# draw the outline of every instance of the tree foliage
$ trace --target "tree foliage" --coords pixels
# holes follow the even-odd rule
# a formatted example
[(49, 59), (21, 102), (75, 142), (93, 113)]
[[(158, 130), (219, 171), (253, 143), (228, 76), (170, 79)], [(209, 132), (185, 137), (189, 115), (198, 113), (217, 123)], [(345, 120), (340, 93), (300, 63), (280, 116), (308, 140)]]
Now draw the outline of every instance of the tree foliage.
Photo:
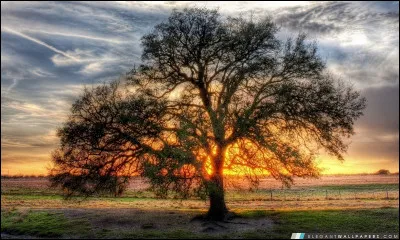
[(390, 171), (386, 169), (381, 169), (377, 171), (376, 174), (379, 175), (389, 175), (390, 173)]
[(156, 26), (153, 31), (142, 38), (143, 53), (142, 64), (127, 74), (123, 86), (115, 82), (85, 90), (84, 94), (73, 105), (70, 118), (59, 131), (61, 145), (54, 155), (53, 183), (63, 186), (70, 193), (91, 194), (102, 191), (119, 192), (133, 173), (146, 177), (155, 191), (161, 196), (166, 196), (171, 190), (186, 198), (192, 195), (215, 197), (223, 200), (223, 177), (226, 172), (243, 174), (256, 183), (260, 174), (268, 174), (290, 186), (294, 176), (315, 177), (320, 173), (313, 160), (321, 147), (341, 161), (347, 146), (345, 139), (354, 134), (353, 127), (354, 121), (361, 116), (366, 100), (350, 87), (335, 79), (327, 73), (325, 64), (318, 54), (316, 44), (307, 40), (305, 35), (301, 34), (296, 38), (283, 41), (276, 38), (277, 28), (270, 18), (258, 20), (235, 17), (224, 18), (215, 10), (193, 8), (173, 12), (168, 20)]

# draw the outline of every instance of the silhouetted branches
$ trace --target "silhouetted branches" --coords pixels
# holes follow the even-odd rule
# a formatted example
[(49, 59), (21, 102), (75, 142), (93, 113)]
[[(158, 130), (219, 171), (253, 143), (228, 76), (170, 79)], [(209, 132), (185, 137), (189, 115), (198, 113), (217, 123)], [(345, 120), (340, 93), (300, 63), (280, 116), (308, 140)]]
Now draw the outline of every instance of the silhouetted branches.
[(209, 196), (211, 203), (209, 215), (213, 218), (218, 218), (227, 212), (224, 201), (223, 178), (224, 171), (232, 171), (247, 175), (255, 185), (260, 174), (269, 174), (289, 186), (293, 181), (292, 176), (315, 177), (320, 173), (313, 160), (321, 147), (342, 161), (347, 147), (345, 139), (354, 134), (353, 125), (365, 107), (365, 101), (358, 92), (327, 74), (325, 64), (318, 55), (316, 44), (308, 42), (304, 33), (283, 43), (274, 36), (279, 28), (268, 18), (257, 20), (247, 20), (241, 17), (233, 18), (222, 18), (216, 10), (192, 8), (173, 12), (168, 20), (156, 26), (153, 31), (142, 38), (143, 54), (143, 64), (126, 75), (127, 86), (134, 91), (121, 92), (122, 87), (115, 82), (88, 90), (73, 105), (70, 118), (59, 131), (61, 145), (54, 155), (53, 182), (73, 192), (89, 194), (103, 190), (114, 192), (126, 183), (124, 176), (139, 174), (147, 178), (159, 196), (165, 196), (171, 191), (177, 192), (183, 197), (194, 195)]

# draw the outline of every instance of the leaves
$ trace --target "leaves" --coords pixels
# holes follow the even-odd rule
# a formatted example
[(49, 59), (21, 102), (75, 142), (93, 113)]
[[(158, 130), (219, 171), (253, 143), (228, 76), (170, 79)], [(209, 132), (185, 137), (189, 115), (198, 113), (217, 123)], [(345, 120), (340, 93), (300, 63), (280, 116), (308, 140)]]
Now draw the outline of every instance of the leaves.
[[(140, 174), (148, 179), (153, 189), (161, 198), (174, 191), (183, 198), (195, 195), (203, 197), (214, 191), (211, 187), (213, 179), (221, 179), (222, 168), (247, 175), (250, 181), (256, 184), (259, 176), (267, 173), (289, 186), (293, 183), (293, 176), (316, 177), (320, 173), (313, 160), (321, 147), (341, 160), (347, 148), (345, 139), (354, 134), (353, 127), (354, 121), (361, 116), (366, 102), (357, 92), (327, 74), (325, 64), (318, 55), (316, 42), (310, 43), (304, 34), (300, 34), (296, 39), (283, 42), (274, 37), (278, 29), (271, 19), (247, 20), (241, 17), (222, 18), (216, 10), (193, 8), (173, 12), (168, 20), (156, 26), (153, 31), (142, 38), (143, 53), (141, 65), (126, 74), (127, 87), (115, 82), (85, 90), (82, 96), (72, 105), (70, 118), (58, 132), (61, 142), (60, 148), (54, 154), (53, 182), (78, 194), (92, 194), (103, 191), (118, 192), (131, 174)], [(122, 92), (124, 87), (135, 90)]]

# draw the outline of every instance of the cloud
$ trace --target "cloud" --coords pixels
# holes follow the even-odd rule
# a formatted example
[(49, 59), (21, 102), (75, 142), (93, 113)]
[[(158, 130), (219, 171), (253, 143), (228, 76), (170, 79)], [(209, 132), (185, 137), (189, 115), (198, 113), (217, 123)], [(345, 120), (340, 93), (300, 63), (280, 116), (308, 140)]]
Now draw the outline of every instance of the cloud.
[(367, 100), (367, 106), (364, 112), (364, 116), (356, 124), (362, 129), (367, 132), (369, 136), (398, 134), (399, 130), (399, 85), (394, 86), (376, 87), (368, 88), (362, 91), (363, 96), (365, 96)]
[(2, 163), (10, 168), (12, 162), (27, 163), (32, 159), (43, 165), (49, 160), (49, 154), (58, 142), (54, 132), (67, 117), (71, 104), (81, 92), (84, 85), (90, 85), (116, 78), (127, 71), (135, 64), (140, 63), (141, 48), (140, 40), (143, 35), (149, 33), (156, 24), (165, 21), (174, 8), (180, 9), (193, 6), (213, 8), (218, 8), (223, 16), (236, 16), (241, 13), (259, 18), (271, 15), (281, 28), (278, 37), (283, 39), (304, 32), (308, 33), (310, 40), (316, 39), (323, 59), (326, 59), (328, 68), (331, 73), (351, 83), (367, 97), (368, 105), (364, 115), (355, 125), (356, 134), (352, 139), (353, 143), (349, 151), (350, 156), (379, 158), (379, 154), (392, 161), (398, 161), (398, 131), (399, 39), (398, 2), (230, 2), (226, 3), (222, 2), (1, 2), (1, 95)]
[(355, 123), (355, 130), (356, 134), (351, 138), (351, 143), (348, 154), (352, 158), (375, 161), (378, 162), (382, 159), (385, 159), (391, 162), (393, 166), (398, 166), (399, 160), (399, 85), (394, 86), (372, 87), (361, 90), (362, 95), (367, 98), (367, 106), (362, 117)]
[(79, 60), (60, 50), (56, 48), (37, 39), (31, 37), (27, 35), (5, 27), (1, 29), (3, 30), (1, 31), (5, 31), (19, 36), (36, 43), (40, 45), (44, 46), (51, 50), (64, 56), (74, 61), (78, 62)]
[(73, 56), (73, 60), (69, 57), (67, 57), (63, 54), (57, 54), (52, 57), (51, 58), (52, 62), (57, 66), (63, 66), (78, 65), (83, 64), (88, 62), (92, 62), (98, 60), (98, 57), (96, 60), (93, 50), (82, 50), (78, 48), (79, 49), (75, 49), (72, 51), (69, 50), (65, 52), (70, 56)]
[(339, 32), (364, 29), (367, 22), (370, 25), (379, 25), (393, 22), (398, 24), (398, 4), (396, 8), (394, 1), (385, 5), (372, 3), (360, 2), (317, 2), (304, 6), (289, 7), (282, 11), (278, 12), (275, 16), (277, 23), (294, 31), (303, 31), (322, 34), (330, 34), (330, 37)]
[(303, 32), (308, 33), (310, 40), (316, 39), (320, 48), (320, 53), (323, 58), (327, 60), (330, 71), (347, 80), (354, 82), (358, 88), (367, 88), (371, 86), (394, 85), (398, 84), (399, 60), (398, 49), (399, 39), (399, 21), (398, 2), (385, 2), (381, 3), (373, 2), (318, 2), (303, 6), (287, 7), (273, 15), (275, 20), (282, 28), (283, 32), (294, 33)]
[(18, 81), (17, 79), (13, 79), (13, 81), (11, 85), (7, 88), (5, 92), (7, 93), (13, 88), (17, 85)]
[(94, 62), (96, 63), (91, 63), (87, 65), (80, 71), (81, 73), (87, 75), (91, 75), (100, 72), (104, 70), (105, 66), (104, 64), (99, 62)]
[(78, 34), (65, 32), (52, 32), (40, 30), (24, 29), (24, 31), (33, 33), (37, 34), (56, 35), (65, 37), (70, 38), (82, 38), (86, 40), (91, 40), (104, 42), (108, 42), (114, 44), (120, 44), (125, 42), (122, 40), (110, 38), (101, 37), (95, 36)]

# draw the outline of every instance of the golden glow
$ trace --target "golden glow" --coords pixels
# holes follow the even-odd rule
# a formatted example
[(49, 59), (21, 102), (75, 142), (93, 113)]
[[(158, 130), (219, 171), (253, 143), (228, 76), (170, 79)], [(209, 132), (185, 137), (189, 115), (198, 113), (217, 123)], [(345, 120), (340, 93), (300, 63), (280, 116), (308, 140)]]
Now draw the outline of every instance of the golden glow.
[[(341, 162), (334, 157), (324, 154), (323, 154), (316, 158), (317, 166), (323, 169), (322, 174), (349, 174), (374, 173), (380, 169), (387, 169), (391, 172), (398, 172), (399, 162), (395, 160), (386, 158), (366, 157), (360, 157), (358, 152), (354, 152), (350, 151), (348, 155), (344, 155), (345, 161)], [(24, 151), (9, 153), (7, 150), (7, 153), (2, 152), (1, 175), (44, 175), (48, 174), (48, 167), (50, 164), (51, 153), (52, 149), (40, 149), (40, 151)], [(235, 146), (230, 148), (226, 152), (226, 166), (223, 172), (226, 175), (243, 175), (254, 170), (246, 166), (232, 166), (231, 168), (227, 167), (231, 158), (236, 154), (240, 154), (238, 147)], [(204, 175), (210, 176), (212, 173), (211, 157), (206, 154), (204, 150), (200, 150), (195, 154), (199, 157), (199, 161), (205, 162), (203, 170)], [(256, 171), (263, 175), (268, 174), (268, 171)], [(188, 172), (187, 169), (182, 171)]]
[(22, 163), (12, 163), (14, 162), (8, 163), (3, 163), (2, 161), (1, 168), (1, 174), (4, 175), (46, 175), (48, 174), (47, 165), (50, 164), (50, 160), (46, 160), (44, 159), (41, 161), (37, 161), (39, 162), (20, 164)]
[(319, 167), (323, 168), (322, 174), (358, 174), (367, 173), (367, 174), (376, 172), (380, 169), (386, 169), (393, 173), (398, 172), (399, 166), (399, 162), (392, 161), (389, 159), (364, 159), (366, 158), (361, 159), (356, 157), (349, 156), (345, 156), (345, 161), (341, 162), (333, 157), (326, 155), (322, 155), (316, 159), (319, 163)]
[[(373, 173), (381, 169), (387, 169), (391, 172), (398, 172), (399, 163), (392, 161), (389, 159), (368, 159), (370, 160), (356, 158), (349, 156), (345, 157), (345, 161), (341, 162), (333, 157), (324, 155), (316, 159), (319, 161), (318, 167), (324, 168), (322, 174), (350, 174)], [(50, 163), (50, 157), (48, 157), (36, 162), (30, 163), (29, 162), (25, 163), (2, 162), (1, 169), (1, 175), (48, 175), (47, 167)], [(240, 169), (231, 170), (229, 169), (224, 169), (224, 174), (229, 175), (241, 175), (240, 173), (248, 172), (251, 169), (246, 169), (246, 167), (236, 167)], [(212, 171), (210, 158), (208, 158), (205, 169), (208, 175), (212, 175)]]

